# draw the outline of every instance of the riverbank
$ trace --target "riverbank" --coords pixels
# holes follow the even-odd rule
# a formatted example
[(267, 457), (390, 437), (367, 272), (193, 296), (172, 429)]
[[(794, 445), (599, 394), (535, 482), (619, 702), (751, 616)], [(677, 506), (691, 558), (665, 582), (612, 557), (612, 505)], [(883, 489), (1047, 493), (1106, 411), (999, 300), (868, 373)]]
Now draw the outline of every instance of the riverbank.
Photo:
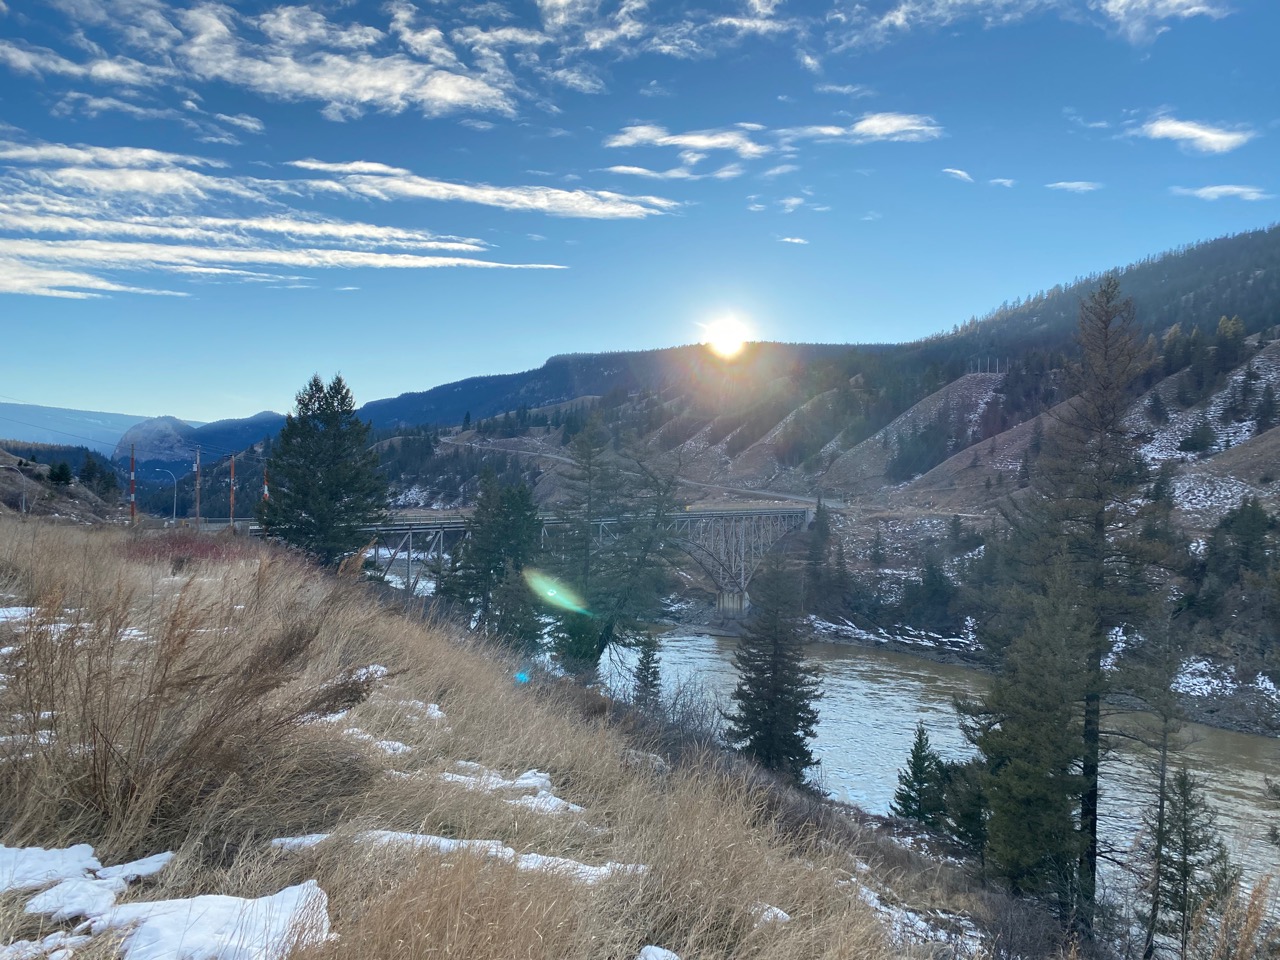
[[(1280, 693), (1262, 676), (1249, 683), (1240, 683), (1226, 666), (1212, 664), (1202, 658), (1189, 658), (1174, 684), (1188, 721), (1210, 727), (1273, 738), (1280, 737)], [(957, 637), (901, 626), (896, 632), (864, 630), (847, 621), (836, 623), (811, 616), (804, 618), (807, 642), (842, 645), (901, 653), (943, 665), (958, 667), (989, 675), (993, 672), (971, 621)], [(743, 636), (744, 621), (718, 619), (713, 603), (687, 598), (668, 604), (665, 626), (668, 631), (694, 629), (711, 637), (736, 638)], [(1137, 698), (1118, 695), (1112, 701), (1118, 705), (1140, 711), (1142, 704)]]

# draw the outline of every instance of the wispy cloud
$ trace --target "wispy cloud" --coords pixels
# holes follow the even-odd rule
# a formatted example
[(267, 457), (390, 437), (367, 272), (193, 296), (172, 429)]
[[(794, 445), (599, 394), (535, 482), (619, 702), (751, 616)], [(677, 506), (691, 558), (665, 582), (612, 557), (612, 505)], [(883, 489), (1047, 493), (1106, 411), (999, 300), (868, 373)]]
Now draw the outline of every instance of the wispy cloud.
[(1016, 185), (1016, 180), (1008, 178), (993, 178), (988, 180), (988, 184), (1007, 188), (1011, 188)]
[(1229, 129), (1191, 121), (1180, 120), (1169, 116), (1162, 116), (1148, 122), (1140, 128), (1140, 135), (1153, 139), (1167, 139), (1176, 141), (1196, 152), (1218, 154), (1229, 152), (1243, 146), (1257, 135), (1254, 131), (1247, 129)]
[(262, 133), (265, 128), (264, 122), (257, 118), (247, 114), (230, 115), (218, 113), (214, 115), (216, 119), (251, 133)]
[(778, 241), (784, 243), (798, 245), (809, 245), (809, 240), (797, 237), (777, 237)]
[(834, 19), (835, 49), (886, 44), (902, 36), (925, 30), (942, 28), (968, 21), (978, 22), (987, 27), (1003, 26), (1044, 14), (1054, 14), (1075, 22), (1092, 17), (1097, 24), (1118, 33), (1133, 44), (1147, 43), (1168, 29), (1171, 22), (1197, 17), (1221, 18), (1231, 12), (1224, 0), (896, 0), (885, 9), (882, 5), (855, 5)]
[(955, 168), (943, 168), (942, 172), (947, 175), (955, 179), (968, 183), (974, 183), (973, 177), (967, 172), (961, 169)]
[(1168, 21), (1181, 20), (1202, 16), (1217, 19), (1227, 16), (1230, 12), (1228, 5), (1220, 0), (1089, 0), (1089, 8), (1101, 12), (1126, 38), (1135, 43), (1149, 42), (1168, 29)]
[(99, 166), (120, 168), (127, 167), (163, 168), (174, 167), (225, 167), (223, 162), (193, 155), (175, 153), (147, 148), (107, 147), (53, 143), (20, 143), (13, 141), (0, 141), (0, 161), (28, 164), (46, 164), (50, 163)]
[(734, 152), (744, 159), (759, 157), (770, 152), (770, 148), (752, 140), (747, 131), (739, 127), (692, 131), (684, 133), (672, 134), (666, 128), (656, 125), (645, 124), (625, 127), (618, 133), (606, 138), (604, 146), (614, 148), (641, 146), (667, 146), (700, 151), (725, 150)]
[(874, 95), (874, 90), (870, 86), (859, 84), (844, 84), (822, 83), (815, 86), (815, 92), (822, 93), (840, 95), (853, 98), (861, 98)]
[(883, 141), (910, 142), (922, 142), (936, 139), (944, 135), (944, 130), (931, 116), (890, 112), (866, 113), (850, 126), (828, 125), (816, 125), (781, 129), (777, 132), (780, 139), (786, 144), (805, 139), (821, 141), (842, 141), (854, 143), (865, 143)]
[(1214, 201), (1226, 198), (1240, 199), (1246, 201), (1260, 201), (1273, 199), (1273, 195), (1256, 186), (1224, 184), (1207, 186), (1198, 188), (1172, 187), (1171, 192), (1176, 195), (1193, 197), (1209, 201)]
[[(298, 178), (247, 176), (233, 172), (225, 163), (200, 156), (147, 149), (2, 140), (0, 152), (0, 292), (80, 298), (129, 293), (187, 293), (133, 280), (136, 274), (166, 275), (173, 281), (278, 283), (287, 286), (307, 279), (283, 271), (334, 269), (559, 268), (558, 264), (502, 262), (491, 258), (489, 244), (477, 239), (323, 216), (296, 207), (298, 200), (314, 194), (337, 194), (384, 201), (431, 200), (459, 202), (564, 217), (631, 219), (670, 212), (680, 205), (665, 198), (602, 191), (460, 183), (421, 177), (408, 170), (375, 161), (297, 160), (286, 166), (303, 174)], [(706, 175), (724, 177), (741, 173), (730, 164)], [(252, 213), (212, 211), (251, 208)]]
[(1087, 193), (1099, 190), (1104, 186), (1101, 183), (1089, 181), (1058, 181), (1044, 185), (1050, 189), (1075, 193)]
[(761, 177), (770, 179), (790, 173), (798, 171), (800, 169), (799, 165), (787, 163), (775, 166), (767, 170), (760, 174)]

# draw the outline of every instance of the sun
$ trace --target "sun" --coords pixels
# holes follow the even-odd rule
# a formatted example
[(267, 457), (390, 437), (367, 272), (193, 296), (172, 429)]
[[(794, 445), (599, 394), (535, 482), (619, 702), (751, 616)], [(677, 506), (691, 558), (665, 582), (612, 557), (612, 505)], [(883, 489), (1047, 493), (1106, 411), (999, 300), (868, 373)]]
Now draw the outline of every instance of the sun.
[(720, 317), (702, 325), (704, 337), (703, 342), (716, 354), (725, 359), (731, 359), (740, 353), (751, 335), (749, 327), (735, 316), (729, 315)]

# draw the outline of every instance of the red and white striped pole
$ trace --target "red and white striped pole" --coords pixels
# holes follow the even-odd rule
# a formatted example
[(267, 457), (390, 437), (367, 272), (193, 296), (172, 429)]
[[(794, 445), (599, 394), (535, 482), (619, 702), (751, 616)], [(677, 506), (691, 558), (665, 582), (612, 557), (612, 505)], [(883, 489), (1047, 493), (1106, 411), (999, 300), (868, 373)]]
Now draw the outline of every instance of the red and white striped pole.
[(230, 464), (230, 487), (229, 518), (231, 533), (235, 532), (234, 522), (235, 518), (235, 455), (232, 453)]
[(130, 521), (132, 524), (136, 523), (136, 472), (135, 445), (131, 443), (129, 485)]

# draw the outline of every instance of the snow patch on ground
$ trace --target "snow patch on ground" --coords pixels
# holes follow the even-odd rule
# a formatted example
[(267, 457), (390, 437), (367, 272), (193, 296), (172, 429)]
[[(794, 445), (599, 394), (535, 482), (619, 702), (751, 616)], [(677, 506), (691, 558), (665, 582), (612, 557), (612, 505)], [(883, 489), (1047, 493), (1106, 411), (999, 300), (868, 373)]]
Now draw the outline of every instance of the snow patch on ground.
[(441, 780), (459, 785), (465, 789), (491, 793), (522, 791), (533, 791), (532, 795), (505, 799), (507, 803), (540, 813), (555, 814), (584, 812), (584, 808), (555, 796), (549, 774), (531, 768), (513, 779), (507, 779), (494, 771), (474, 763), (462, 761), (455, 764), (463, 773), (444, 773), (439, 776)]
[(892, 940), (899, 945), (926, 943), (947, 943), (953, 945), (957, 954), (972, 957), (984, 955), (985, 951), (982, 936), (972, 921), (963, 916), (934, 911), (923, 914), (888, 902), (873, 890), (860, 885), (857, 892), (860, 898), (887, 922)]
[[(649, 869), (643, 865), (608, 862), (597, 867), (571, 859), (532, 853), (521, 854), (497, 840), (458, 839), (422, 834), (373, 830), (354, 835), (353, 841), (374, 846), (392, 846), (435, 851), (441, 854), (468, 853), (513, 864), (518, 870), (543, 872), (592, 885), (617, 875), (639, 875)], [(275, 839), (271, 844), (277, 848), (296, 851), (310, 848), (331, 839), (329, 834), (314, 834), (305, 836)]]
[(1170, 687), (1173, 691), (1194, 697), (1204, 697), (1230, 695), (1240, 688), (1230, 668), (1220, 668), (1203, 658), (1188, 658), (1182, 665)]
[(28, 900), (24, 910), (26, 914), (48, 915), (56, 922), (81, 917), (93, 917), (104, 913), (113, 907), (118, 896), (127, 889), (127, 881), (122, 878), (98, 879), (77, 877), (64, 880)]
[(266, 897), (251, 899), (217, 895), (120, 905), (91, 921), (90, 928), (95, 935), (111, 930), (129, 930), (121, 951), (122, 960), (282, 960), (295, 947), (323, 942), (329, 935), (328, 898), (313, 879)]
[(860, 628), (846, 620), (836, 623), (810, 615), (806, 621), (813, 637), (819, 641), (832, 642), (847, 640), (881, 644), (895, 642), (922, 648), (958, 652), (975, 652), (982, 649), (973, 624), (968, 624), (959, 636), (947, 636), (933, 632), (900, 626), (893, 632), (880, 628), (874, 633)]
[(344, 735), (360, 741), (370, 743), (377, 749), (388, 755), (398, 755), (410, 752), (414, 748), (400, 741), (377, 739), (372, 735), (358, 728), (352, 727), (344, 730)]
[(63, 849), (45, 849), (40, 847), (12, 848), (0, 845), (0, 893), (15, 890), (35, 889), (63, 880), (85, 878), (91, 873), (102, 869), (102, 864), (95, 858), (93, 847), (88, 844), (79, 844)]
[(1254, 491), (1251, 486), (1233, 478), (1199, 475), (1189, 476), (1183, 475), (1175, 478), (1172, 485), (1175, 504), (1183, 511), (1209, 515), (1218, 518), (1238, 506), (1245, 497), (1253, 495)]

